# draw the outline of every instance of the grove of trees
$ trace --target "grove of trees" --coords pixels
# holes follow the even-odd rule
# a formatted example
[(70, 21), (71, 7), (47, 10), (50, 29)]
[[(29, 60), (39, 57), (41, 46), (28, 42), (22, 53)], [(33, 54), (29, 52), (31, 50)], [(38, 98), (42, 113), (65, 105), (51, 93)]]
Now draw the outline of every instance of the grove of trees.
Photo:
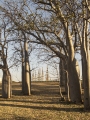
[[(19, 0), (21, 1), (15, 0), (11, 0), (13, 1), (7, 0), (8, 1), (4, 0), (1, 2), (0, 10), (1, 18), (1, 30), (5, 31), (4, 38), (6, 38), (2, 41), (0, 43), (2, 50), (0, 51), (3, 56), (2, 58), (3, 64), (4, 65), (0, 67), (3, 71), (3, 75), (2, 86), (3, 90), (2, 95), (4, 97), (10, 97), (11, 91), (11, 78), (7, 62), (7, 55), (4, 55), (4, 53), (5, 45), (11, 42), (16, 44), (18, 46), (19, 43), (21, 49), (19, 54), (21, 54), (22, 68), (22, 75), (24, 75), (22, 81), (23, 94), (30, 95), (31, 93), (31, 78), (30, 71), (29, 56), (27, 46), (29, 44), (33, 44), (37, 45), (37, 44), (48, 50), (51, 56), (51, 58), (55, 57), (59, 58), (60, 62), (59, 64), (60, 72), (60, 81), (65, 84), (66, 92), (68, 96), (68, 100), (75, 103), (81, 103), (82, 101), (81, 94), (80, 77), (79, 73), (80, 74), (78, 62), (75, 56), (76, 56), (77, 52), (81, 56), (82, 68), (82, 78), (84, 89), (84, 108), (86, 109), (90, 109), (90, 65), (89, 61), (90, 55), (89, 47), (90, 37), (90, 0), (71, 0), (73, 1), (67, 0)], [(4, 24), (5, 26), (4, 28), (2, 24), (4, 20)]]

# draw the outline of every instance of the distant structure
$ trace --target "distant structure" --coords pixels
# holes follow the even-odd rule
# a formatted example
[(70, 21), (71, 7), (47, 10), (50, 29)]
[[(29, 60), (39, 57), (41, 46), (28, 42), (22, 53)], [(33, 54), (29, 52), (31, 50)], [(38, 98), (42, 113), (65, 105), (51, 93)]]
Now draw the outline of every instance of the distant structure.
[(38, 81), (41, 81), (41, 71), (42, 70), (38, 69)]
[(31, 80), (34, 81), (58, 81), (59, 80), (57, 72), (56, 73), (54, 72), (49, 71), (48, 65), (47, 64), (46, 70), (42, 67), (43, 68), (36, 69), (31, 72)]
[(42, 69), (42, 76), (41, 77), (42, 81), (44, 81), (44, 77), (43, 66)]
[(49, 76), (48, 67), (47, 65), (46, 74), (46, 81), (49, 81)]

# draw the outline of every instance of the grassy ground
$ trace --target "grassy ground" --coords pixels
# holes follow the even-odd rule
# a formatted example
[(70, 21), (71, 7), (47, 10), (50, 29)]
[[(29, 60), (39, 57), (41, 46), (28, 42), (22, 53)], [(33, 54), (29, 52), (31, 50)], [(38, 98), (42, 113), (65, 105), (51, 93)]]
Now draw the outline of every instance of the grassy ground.
[[(90, 120), (90, 113), (88, 112), (84, 112), (83, 107), (83, 105), (67, 104), (69, 103), (61, 102), (59, 101), (60, 97), (59, 92), (59, 83), (57, 82), (32, 82), (32, 95), (30, 96), (25, 96), (21, 95), (21, 84), (19, 83), (13, 83), (13, 94), (12, 98), (8, 99), (4, 99), (0, 97), (0, 120)], [(0, 95), (1, 93), (1, 88), (0, 90)]]

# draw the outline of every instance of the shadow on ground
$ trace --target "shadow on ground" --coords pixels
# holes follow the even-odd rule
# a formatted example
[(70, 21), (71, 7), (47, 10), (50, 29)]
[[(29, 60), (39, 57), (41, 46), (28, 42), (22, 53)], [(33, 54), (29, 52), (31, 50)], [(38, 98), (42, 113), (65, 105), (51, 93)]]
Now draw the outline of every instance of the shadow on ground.
[[(74, 112), (84, 112), (83, 108), (78, 108), (76, 107), (70, 108), (68, 105), (70, 105), (70, 103), (62, 102), (59, 101), (60, 96), (59, 93), (59, 82), (53, 83), (55, 82), (48, 82), (50, 83), (46, 82), (45, 83), (43, 82), (33, 82), (32, 85), (31, 89), (32, 91), (32, 95), (27, 97), (26, 95), (26, 97), (22, 95), (21, 90), (21, 83), (14, 83), (13, 82), (12, 89), (13, 87), (12, 92), (13, 95), (11, 99), (5, 99), (1, 98), (0, 101), (0, 106), (4, 106), (15, 107), (22, 108), (41, 110), (56, 111)], [(59, 104), (63, 105), (67, 105), (67, 106), (63, 107), (54, 106), (54, 104), (59, 105)], [(15, 96), (20, 96), (22, 97), (15, 98)], [(21, 118), (19, 119), (24, 120), (24, 118)], [(0, 90), (0, 95), (1, 93), (1, 88)], [(18, 101), (18, 105), (17, 103)], [(45, 105), (46, 103), (46, 107)], [(4, 102), (6, 103), (3, 103)], [(13, 103), (10, 103), (11, 102)], [(22, 103), (24, 104), (21, 104)]]

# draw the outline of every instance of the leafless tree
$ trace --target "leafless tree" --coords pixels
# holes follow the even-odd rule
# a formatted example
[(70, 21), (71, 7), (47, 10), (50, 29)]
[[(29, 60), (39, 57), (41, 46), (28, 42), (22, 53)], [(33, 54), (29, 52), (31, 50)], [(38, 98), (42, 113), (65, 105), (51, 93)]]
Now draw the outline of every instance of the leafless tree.
[[(11, 83), (11, 74), (9, 68), (7, 58), (8, 60), (7, 52), (8, 48), (7, 35), (8, 37), (7, 26), (8, 24), (5, 23), (7, 22), (1, 19), (2, 23), (2, 25), (0, 27), (1, 27), (0, 32), (0, 57), (1, 61), (0, 66), (0, 70), (1, 68), (3, 72), (2, 83), (2, 97), (5, 98), (10, 98), (12, 94)], [(2, 35), (3, 37), (4, 38), (1, 37)], [(3, 36), (2, 34), (3, 32)]]

